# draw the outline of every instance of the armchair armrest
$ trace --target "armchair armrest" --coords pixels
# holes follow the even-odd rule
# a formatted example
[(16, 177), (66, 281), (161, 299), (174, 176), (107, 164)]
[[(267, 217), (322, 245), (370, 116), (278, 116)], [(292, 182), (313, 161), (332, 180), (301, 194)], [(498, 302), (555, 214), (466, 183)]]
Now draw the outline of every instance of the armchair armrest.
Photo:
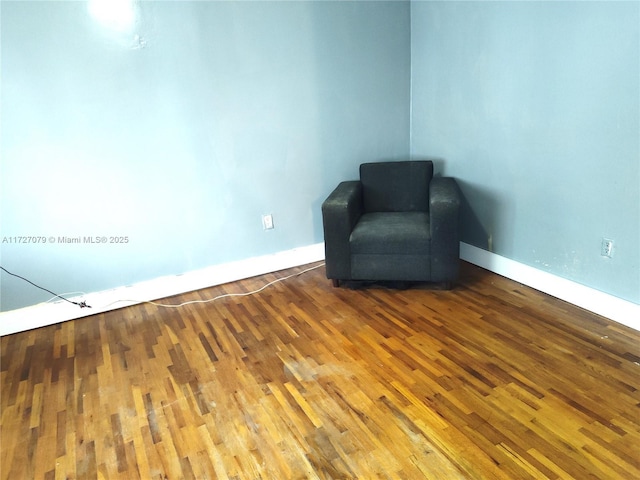
[(430, 223), (431, 235), (432, 277), (433, 281), (451, 282), (457, 279), (459, 267), (459, 230), (460, 192), (454, 178), (446, 177), (434, 177), (430, 183), (429, 192)]
[(361, 181), (348, 181), (340, 183), (337, 187), (322, 204), (323, 227), (324, 231), (326, 272), (327, 278), (339, 280), (346, 280), (351, 278), (351, 267), (349, 239), (352, 231), (363, 211), (362, 187)]

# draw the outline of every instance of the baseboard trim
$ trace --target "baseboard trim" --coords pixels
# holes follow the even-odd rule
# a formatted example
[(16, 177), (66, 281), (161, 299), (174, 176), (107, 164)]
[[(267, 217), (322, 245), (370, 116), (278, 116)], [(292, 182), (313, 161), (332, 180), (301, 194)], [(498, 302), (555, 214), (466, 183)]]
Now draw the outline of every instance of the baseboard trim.
[[(11, 334), (109, 311), (141, 303), (240, 280), (281, 270), (324, 260), (324, 242), (273, 254), (217, 265), (175, 276), (162, 277), (132, 285), (72, 298), (76, 301), (84, 300), (93, 308), (83, 309), (63, 301), (45, 303), (6, 312), (0, 313), (0, 336)], [(575, 305), (634, 329), (640, 331), (640, 305), (630, 302), (487, 251), (483, 249), (461, 242), (460, 249), (461, 259)]]
[(629, 327), (640, 331), (640, 305), (634, 303), (543, 271), (474, 246), (461, 242), (460, 249), (460, 255), (461, 259), (565, 301)]
[(92, 308), (80, 308), (62, 300), (54, 302), (37, 304), (32, 306), (0, 313), (0, 336), (7, 335), (110, 311), (144, 302), (151, 301), (235, 281), (324, 260), (324, 242), (272, 254), (213, 266), (179, 275), (161, 277), (131, 285), (71, 298), (75, 301), (86, 301)]

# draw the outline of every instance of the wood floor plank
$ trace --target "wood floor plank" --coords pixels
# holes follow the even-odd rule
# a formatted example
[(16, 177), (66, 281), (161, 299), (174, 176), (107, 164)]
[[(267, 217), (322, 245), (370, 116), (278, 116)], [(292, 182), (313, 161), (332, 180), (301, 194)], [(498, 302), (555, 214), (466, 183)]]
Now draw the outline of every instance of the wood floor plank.
[[(403, 291), (376, 284), (334, 289), (321, 268), (276, 283), (257, 293), (173, 308), (144, 304), (0, 338), (0, 480), (21, 478), (64, 479), (374, 479), (640, 479), (640, 333), (464, 262), (460, 284), (450, 291), (419, 284)], [(301, 267), (165, 299), (166, 304), (212, 299), (224, 294), (252, 292), (273, 281), (305, 270)]]

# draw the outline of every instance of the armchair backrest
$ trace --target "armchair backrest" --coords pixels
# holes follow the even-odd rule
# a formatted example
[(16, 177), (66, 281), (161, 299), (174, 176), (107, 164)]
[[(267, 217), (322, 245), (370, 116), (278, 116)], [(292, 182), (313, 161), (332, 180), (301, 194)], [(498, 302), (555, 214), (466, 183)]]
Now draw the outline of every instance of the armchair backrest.
[(429, 211), (429, 184), (433, 176), (433, 163), (429, 161), (399, 161), (395, 162), (363, 163), (360, 167), (360, 178), (363, 189), (363, 202), (365, 212)]

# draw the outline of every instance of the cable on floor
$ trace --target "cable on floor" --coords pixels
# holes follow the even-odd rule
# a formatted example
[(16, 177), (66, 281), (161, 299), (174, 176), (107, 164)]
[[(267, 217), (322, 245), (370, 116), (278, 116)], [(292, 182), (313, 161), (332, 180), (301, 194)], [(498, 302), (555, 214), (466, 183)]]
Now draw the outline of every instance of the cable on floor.
[(150, 301), (144, 301), (132, 299), (119, 299), (104, 306), (107, 307), (117, 303), (124, 302), (145, 303), (164, 308), (176, 308), (192, 304), (206, 304), (223, 298), (248, 296), (256, 294), (275, 284), (303, 274), (318, 268), (325, 266), (324, 262), (320, 264), (306, 269), (300, 272), (289, 275), (285, 277), (274, 280), (255, 290), (249, 292), (239, 293), (229, 293), (220, 295), (210, 299), (188, 301), (178, 304), (166, 304)]
[(81, 308), (93, 308), (89, 305), (87, 305), (85, 301), (78, 302), (70, 300), (47, 289), (38, 285), (31, 281), (21, 276), (16, 274), (9, 271), (0, 265), (0, 269), (8, 274), (23, 280), (34, 286), (51, 294), (54, 295), (54, 298), (59, 298), (67, 302), (78, 306)]
[[(212, 302), (223, 298), (248, 296), (256, 294), (275, 284), (303, 274), (318, 268), (325, 266), (324, 262), (315, 266), (306, 269), (300, 272), (289, 275), (285, 277), (274, 280), (266, 284), (260, 288), (249, 292), (239, 293), (231, 293), (223, 294), (207, 300), (197, 300), (189, 301), (178, 304), (165, 304), (151, 301), (131, 299), (119, 299), (101, 307), (106, 308), (112, 305), (123, 302), (129, 302), (137, 304), (146, 303), (165, 308), (177, 308), (191, 304), (203, 304)], [(83, 308), (93, 308), (84, 301), (77, 302), (70, 300), (47, 289), (38, 285), (31, 281), (19, 275), (15, 274), (0, 266), (0, 268), (8, 274), (21, 279), (42, 290), (43, 290), (55, 296), (46, 302), (49, 302), (57, 297), (69, 303), (77, 305)]]

